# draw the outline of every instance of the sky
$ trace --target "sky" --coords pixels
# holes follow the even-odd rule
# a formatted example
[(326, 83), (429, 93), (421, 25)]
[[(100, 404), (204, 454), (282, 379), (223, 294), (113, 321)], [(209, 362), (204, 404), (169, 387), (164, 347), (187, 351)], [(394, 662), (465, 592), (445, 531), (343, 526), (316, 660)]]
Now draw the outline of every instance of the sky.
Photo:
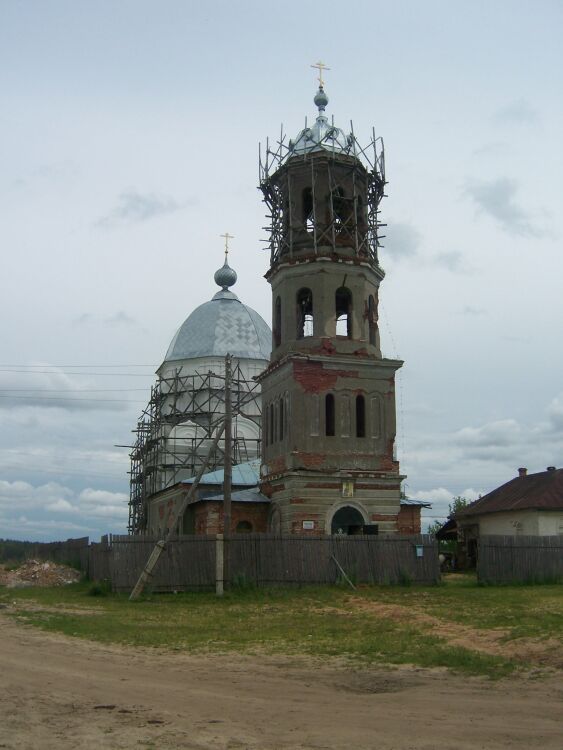
[(379, 259), (387, 274), (380, 291), (382, 352), (405, 361), (398, 378), (397, 450), (408, 496), (432, 502), (423, 523), (446, 517), (452, 497), (462, 495), (471, 500), (516, 476), (520, 465), (532, 472), (563, 464), (562, 236), (561, 196), (563, 112), (563, 4), (557, 0), (453, 0), (283, 3), (157, 0), (0, 0), (0, 247), (2, 263), (0, 278), (0, 538), (47, 540), (125, 532), (128, 514), (128, 449), (136, 421), (173, 334), (190, 312), (214, 294), (213, 273), (223, 262), (221, 233), (232, 233), (230, 261), (240, 277), (234, 291), (270, 323), (270, 289), (263, 276), (268, 266), (265, 207), (258, 192), (258, 143), (279, 137), (281, 123), (291, 138), (315, 115), (316, 61), (326, 62), (327, 115), (348, 132), (351, 119), (359, 141), (369, 142), (372, 126), (385, 142), (387, 194), (381, 209), (387, 226)]

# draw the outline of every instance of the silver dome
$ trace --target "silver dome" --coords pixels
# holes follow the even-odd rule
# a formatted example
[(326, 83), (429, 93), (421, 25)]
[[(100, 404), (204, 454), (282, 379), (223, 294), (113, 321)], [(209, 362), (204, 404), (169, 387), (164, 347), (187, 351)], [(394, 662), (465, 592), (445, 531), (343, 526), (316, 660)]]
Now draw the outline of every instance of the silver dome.
[(318, 109), (319, 113), (313, 126), (303, 129), (294, 140), (289, 141), (288, 157), (319, 151), (328, 151), (334, 153), (341, 153), (358, 157), (355, 140), (352, 135), (346, 135), (343, 130), (330, 124), (324, 113), (329, 99), (321, 86), (314, 97), (314, 102)]
[(198, 357), (215, 356), (225, 356), (228, 352), (236, 358), (269, 360), (271, 348), (272, 335), (269, 327), (259, 314), (251, 308), (243, 304), (234, 293), (224, 289), (216, 293), (212, 299), (196, 308), (183, 323), (172, 340), (164, 361), (179, 360)]

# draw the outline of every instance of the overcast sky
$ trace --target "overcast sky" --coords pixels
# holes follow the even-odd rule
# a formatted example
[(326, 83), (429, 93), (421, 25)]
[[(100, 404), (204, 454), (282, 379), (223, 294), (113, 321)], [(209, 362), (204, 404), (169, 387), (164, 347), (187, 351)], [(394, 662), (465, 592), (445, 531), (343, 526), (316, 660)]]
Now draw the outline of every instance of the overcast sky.
[(393, 2), (217, 2), (109, 0), (0, 0), (0, 214), (2, 347), (0, 361), (0, 537), (46, 540), (126, 530), (129, 466), (126, 445), (172, 335), (192, 309), (214, 295), (213, 272), (222, 264), (222, 232), (233, 233), (231, 261), (238, 273), (237, 295), (270, 322), (269, 286), (263, 278), (269, 258), (263, 248), (265, 211), (256, 187), (258, 142), (279, 135), (280, 124), (293, 137), (314, 114), (315, 72), (309, 66), (320, 58), (326, 63), (327, 114), (346, 130), (352, 118), (359, 141), (368, 141), (372, 126), (385, 141), (388, 188), (382, 211), (389, 228), (380, 259), (387, 275), (381, 290), (381, 331), (384, 354), (405, 359), (398, 390), (398, 453), (409, 496), (434, 501), (426, 520), (445, 515), (452, 497), (461, 493), (471, 500), (515, 476), (520, 465), (534, 472), (563, 464), (562, 236), (563, 4), (558, 0), (438, 0)]

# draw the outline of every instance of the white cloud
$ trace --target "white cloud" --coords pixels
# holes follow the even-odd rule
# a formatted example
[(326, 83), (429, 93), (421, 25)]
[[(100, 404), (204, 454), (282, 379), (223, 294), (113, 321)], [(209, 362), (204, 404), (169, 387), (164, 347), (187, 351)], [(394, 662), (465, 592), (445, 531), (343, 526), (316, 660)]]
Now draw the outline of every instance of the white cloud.
[(97, 221), (97, 225), (106, 228), (114, 227), (121, 224), (128, 224), (142, 222), (161, 216), (177, 212), (191, 205), (194, 201), (179, 202), (170, 196), (151, 193), (142, 193), (133, 188), (122, 192), (118, 197), (117, 204), (110, 212)]
[(528, 212), (523, 209), (516, 201), (516, 196), (519, 187), (517, 181), (507, 178), (499, 178), (491, 180), (468, 180), (464, 193), (471, 198), (481, 212), (487, 214), (495, 220), (503, 230), (513, 235), (528, 237), (541, 237), (547, 233), (534, 225)]
[(384, 242), (385, 250), (385, 257), (391, 259), (401, 259), (415, 256), (421, 244), (422, 238), (421, 234), (413, 225), (402, 222), (394, 222), (390, 221), (386, 231), (386, 237)]

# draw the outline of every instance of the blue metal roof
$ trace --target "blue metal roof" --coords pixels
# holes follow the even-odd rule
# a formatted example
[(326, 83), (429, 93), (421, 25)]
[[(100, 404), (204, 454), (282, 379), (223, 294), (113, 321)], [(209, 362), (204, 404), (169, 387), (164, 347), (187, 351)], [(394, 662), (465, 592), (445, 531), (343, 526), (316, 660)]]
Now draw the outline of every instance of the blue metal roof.
[[(249, 462), (239, 464), (232, 467), (232, 478), (231, 482), (233, 486), (242, 486), (253, 487), (257, 486), (259, 481), (260, 461), (258, 458)], [(203, 475), (200, 481), (200, 485), (222, 485), (224, 481), (224, 469), (222, 468)], [(182, 482), (184, 484), (191, 484), (195, 481), (193, 477)]]

